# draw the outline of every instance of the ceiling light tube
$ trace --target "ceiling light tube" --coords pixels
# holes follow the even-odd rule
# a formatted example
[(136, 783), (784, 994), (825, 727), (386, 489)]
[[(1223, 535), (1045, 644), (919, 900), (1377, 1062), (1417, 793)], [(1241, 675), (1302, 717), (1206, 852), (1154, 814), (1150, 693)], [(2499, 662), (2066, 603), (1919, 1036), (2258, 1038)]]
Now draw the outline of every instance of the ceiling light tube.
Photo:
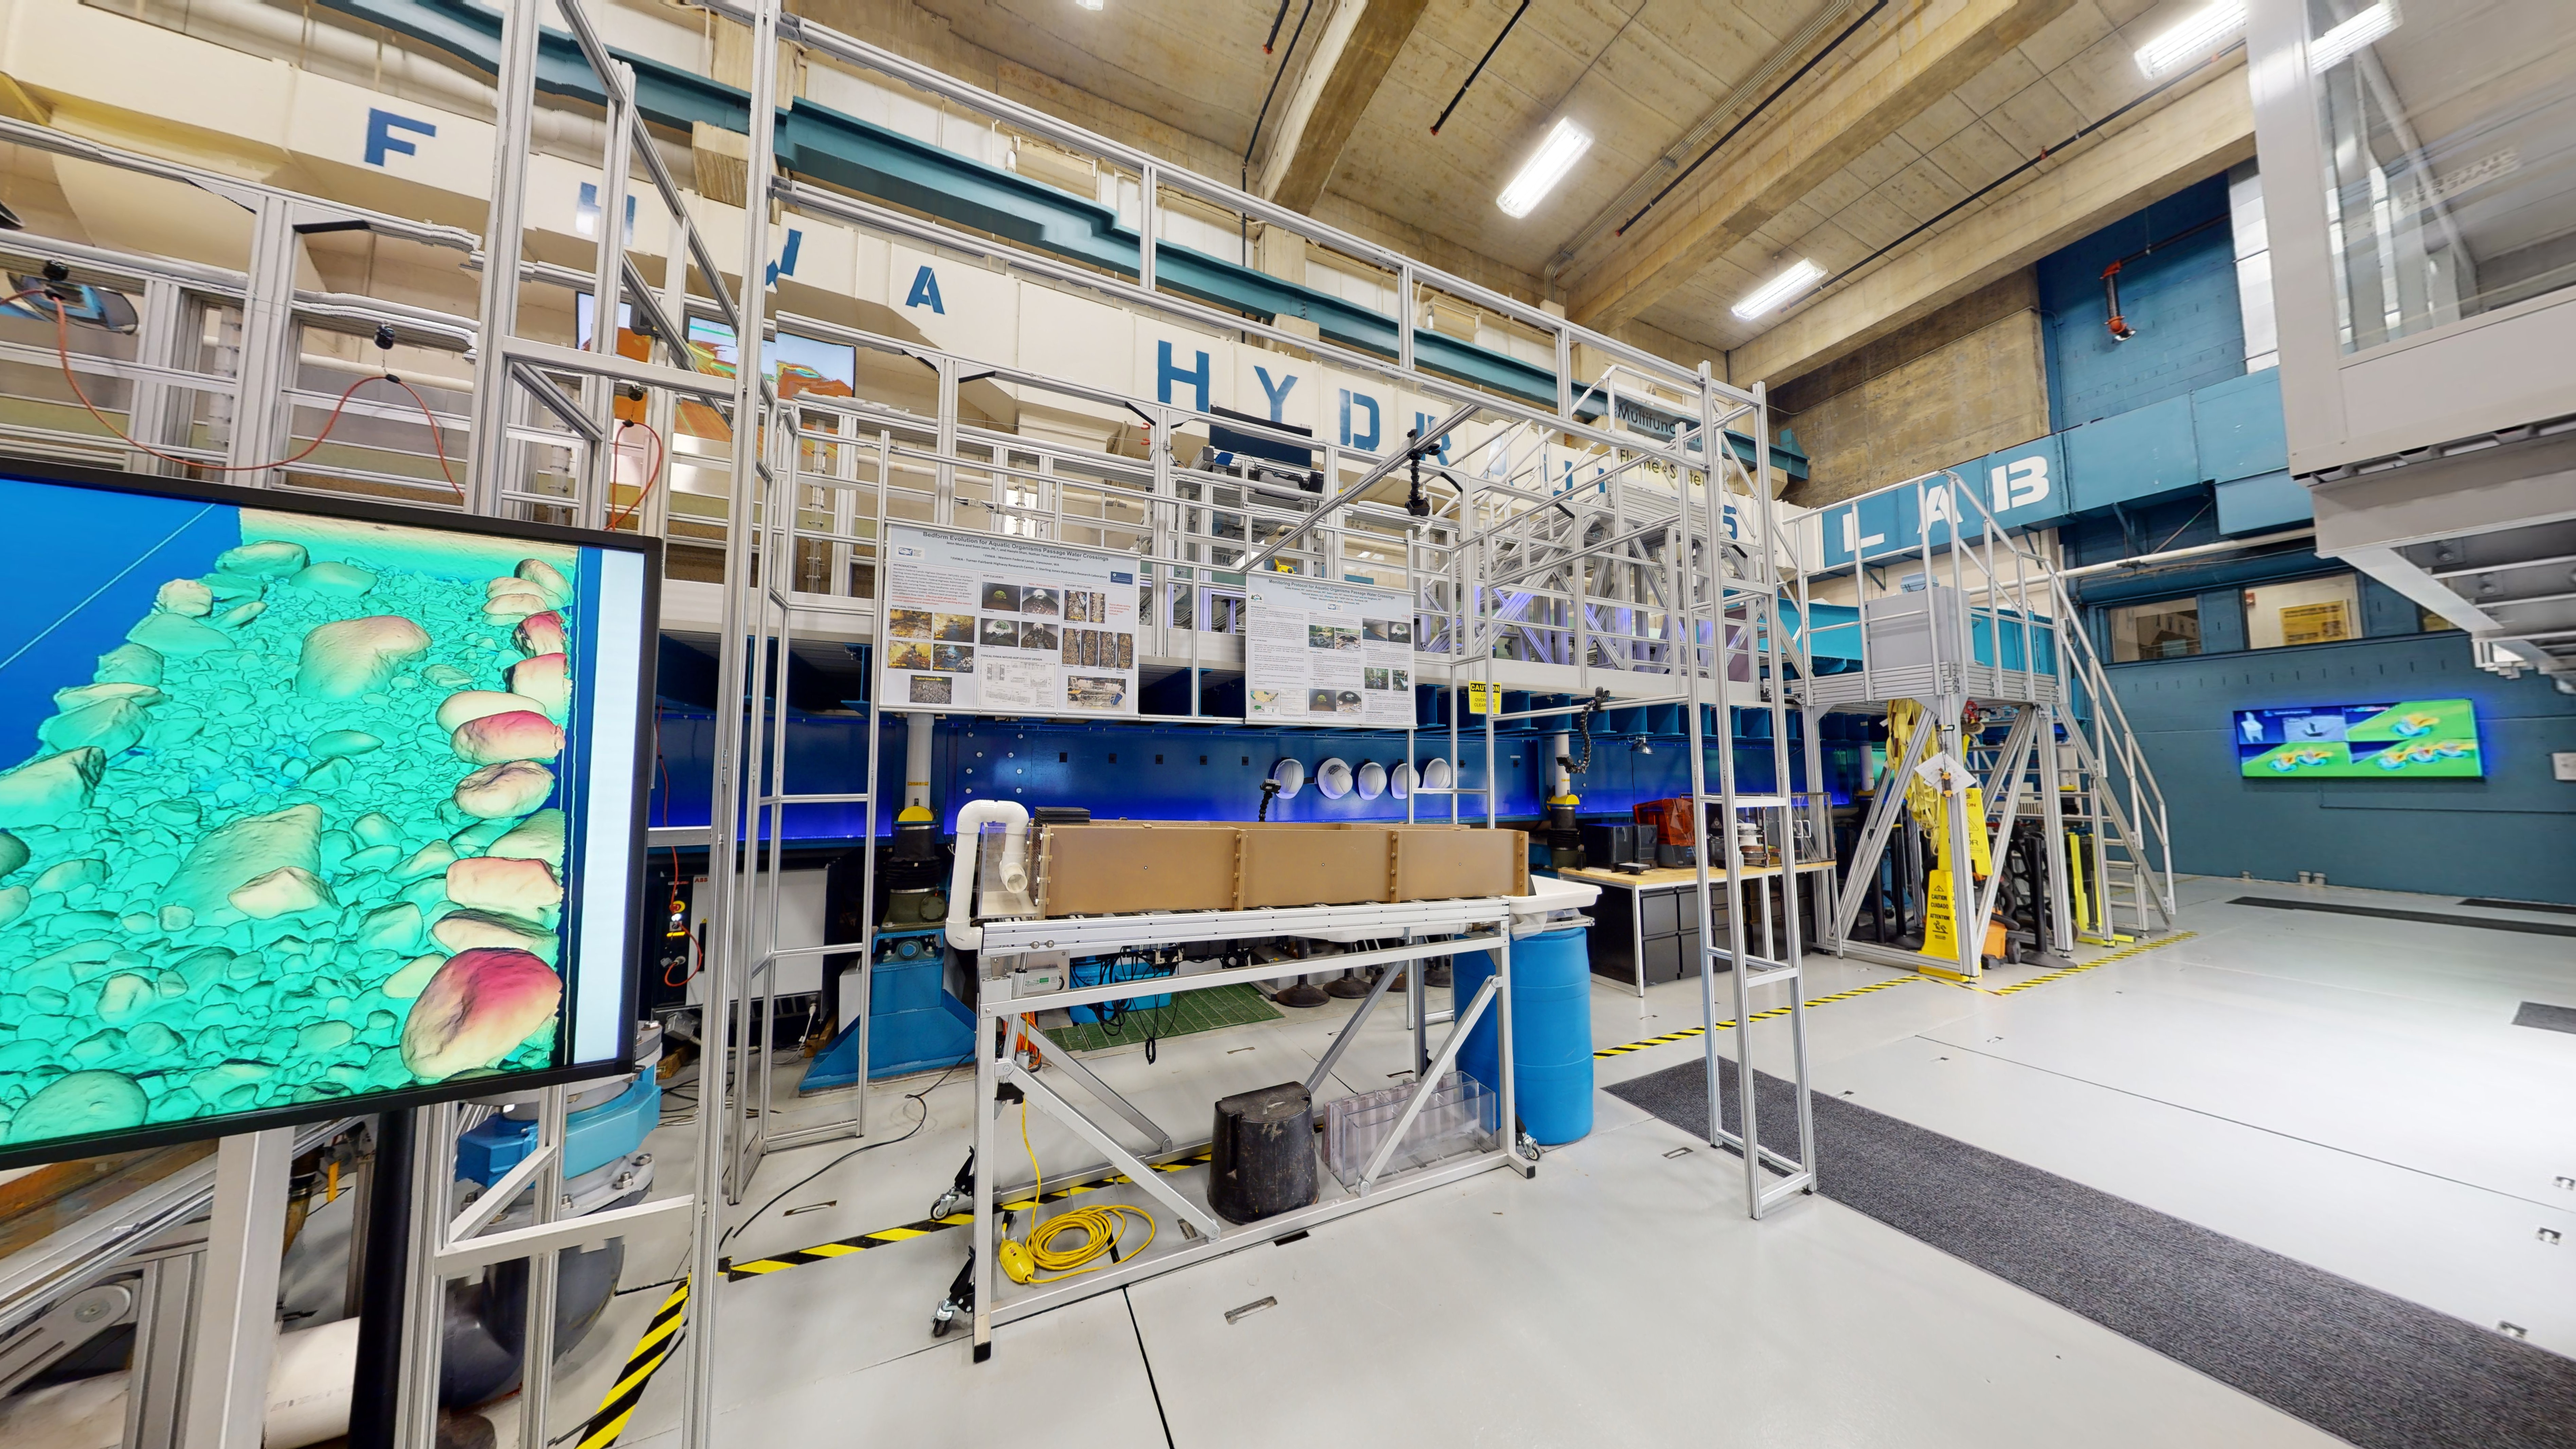
[(1496, 205), (1507, 215), (1516, 219), (1526, 217), (1559, 183), (1594, 142), (1591, 134), (1567, 119), (1559, 119), (1539, 147), (1499, 195)]
[(2223, 40), (2244, 28), (2247, 22), (2246, 0), (2220, 0), (2189, 16), (2135, 52), (2141, 71), (2152, 77), (2214, 52)]
[(1823, 269), (1810, 260), (1801, 259), (1788, 269), (1762, 286), (1730, 310), (1738, 320), (1752, 321), (1768, 313), (1802, 293), (1825, 275)]
[(2312, 72), (2322, 74), (2349, 59), (2359, 51), (2391, 33), (2401, 23), (2394, 0), (2381, 0), (2316, 38), (2308, 48)]

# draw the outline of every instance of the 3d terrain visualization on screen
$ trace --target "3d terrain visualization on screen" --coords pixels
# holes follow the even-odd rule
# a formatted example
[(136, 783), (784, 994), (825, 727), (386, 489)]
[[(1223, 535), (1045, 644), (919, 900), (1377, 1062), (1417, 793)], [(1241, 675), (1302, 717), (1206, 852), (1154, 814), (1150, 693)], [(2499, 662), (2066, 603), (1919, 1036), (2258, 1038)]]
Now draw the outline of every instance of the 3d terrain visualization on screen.
[(29, 550), (56, 550), (27, 583), (66, 596), (19, 600), (0, 687), (0, 894), (0, 1144), (24, 1144), (553, 1065), (566, 992), (560, 978), (568, 790), (558, 783), (575, 683), (565, 641), (583, 554), (574, 548), (174, 500), (87, 495), (0, 482), (0, 502)]

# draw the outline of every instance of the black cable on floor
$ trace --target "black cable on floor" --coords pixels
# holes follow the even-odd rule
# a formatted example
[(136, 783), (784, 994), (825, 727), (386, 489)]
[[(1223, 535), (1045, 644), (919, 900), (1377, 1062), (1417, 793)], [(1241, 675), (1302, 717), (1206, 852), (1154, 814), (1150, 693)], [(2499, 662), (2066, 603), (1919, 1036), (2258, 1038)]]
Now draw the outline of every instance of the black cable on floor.
[(917, 1134), (926, 1124), (928, 1116), (926, 1097), (944, 1083), (957, 1069), (973, 1059), (972, 1052), (953, 1063), (928, 1087), (917, 1093), (906, 1093), (905, 1098), (919, 1104), (920, 1114), (911, 1128), (900, 1137), (867, 1144), (844, 1153), (782, 1191), (723, 1234), (719, 1241), (719, 1249), (782, 1200), (841, 1164), (867, 1151), (898, 1144)]
[(1166, 1413), (1164, 1409), (1141, 1332), (1141, 1326), (1136, 1317), (1130, 1291), (1122, 1286), (1120, 1293), (1130, 1313), (1131, 1329), (1135, 1335), (1141, 1362), (1147, 1375), (1149, 1388), (1156, 1404), (1158, 1420), (1163, 1428), (1167, 1449), (1176, 1449)]

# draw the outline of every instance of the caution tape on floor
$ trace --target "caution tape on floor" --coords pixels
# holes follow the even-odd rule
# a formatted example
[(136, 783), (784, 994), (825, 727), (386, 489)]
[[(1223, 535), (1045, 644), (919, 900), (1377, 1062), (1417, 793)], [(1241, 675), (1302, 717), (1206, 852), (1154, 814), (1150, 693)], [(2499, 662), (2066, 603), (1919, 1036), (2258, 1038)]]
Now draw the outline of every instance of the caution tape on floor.
[(684, 1322), (689, 1286), (685, 1278), (662, 1303), (628, 1358), (600, 1407), (581, 1429), (576, 1449), (606, 1449), (616, 1441), (634, 1412), (654, 1374), (673, 1354)]
[[(1635, 1042), (1597, 1049), (1593, 1054), (1596, 1059), (1612, 1058), (1656, 1047), (1701, 1037), (1711, 1028), (1694, 1026)], [(1807, 1000), (1802, 1004), (1812, 1007), (1835, 1003), (1925, 978), (1914, 973), (1890, 978), (1863, 986)], [(1776, 1019), (1789, 1014), (1791, 1008), (1784, 1006), (1750, 1014), (1750, 1020), (1757, 1021)], [(1714, 1030), (1733, 1030), (1740, 1022), (1730, 1019), (1715, 1023)]]
[[(963, 1226), (974, 1221), (971, 1213), (960, 1212), (755, 1259), (720, 1261), (728, 1281), (761, 1276), (817, 1262), (825, 1261)], [(1004, 1210), (1016, 1212), (1132, 1181), (1123, 1173), (1092, 1181), (1054, 1189), (1035, 1199), (1023, 1198), (999, 1204)], [(1191, 1155), (1155, 1165), (1156, 1172), (1175, 1173), (1208, 1163), (1211, 1153), (1204, 1149)]]
[(2196, 932), (2178, 932), (2148, 941), (2142, 941), (2087, 962), (2001, 987), (1979, 989), (1993, 995), (2007, 996), (2061, 980), (2151, 951), (2192, 939), (2196, 936)]

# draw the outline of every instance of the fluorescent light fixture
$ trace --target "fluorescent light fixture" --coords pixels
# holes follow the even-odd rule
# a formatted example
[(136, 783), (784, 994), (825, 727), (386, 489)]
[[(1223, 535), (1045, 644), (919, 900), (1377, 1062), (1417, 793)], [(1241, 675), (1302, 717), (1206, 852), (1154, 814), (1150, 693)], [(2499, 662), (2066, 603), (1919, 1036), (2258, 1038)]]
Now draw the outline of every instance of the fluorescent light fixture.
[(2220, 0), (2189, 16), (2135, 52), (2142, 71), (2151, 77), (2210, 54), (2229, 36), (2242, 29), (2248, 21), (2245, 0)]
[(1075, 0), (1076, 7), (1097, 13), (1105, 8), (1105, 0)]
[(1539, 147), (1497, 198), (1498, 208), (1514, 219), (1526, 217), (1559, 183), (1591, 145), (1594, 139), (1589, 132), (1565, 119), (1558, 120)]
[(2349, 59), (2362, 49), (2391, 33), (2401, 23), (2395, 0), (2381, 0), (2317, 37), (2308, 48), (2312, 72), (2322, 74)]
[(1734, 317), (1750, 322), (1768, 313), (1805, 291), (1824, 275), (1824, 270), (1810, 260), (1801, 259), (1781, 274), (1763, 285), (1731, 309)]

